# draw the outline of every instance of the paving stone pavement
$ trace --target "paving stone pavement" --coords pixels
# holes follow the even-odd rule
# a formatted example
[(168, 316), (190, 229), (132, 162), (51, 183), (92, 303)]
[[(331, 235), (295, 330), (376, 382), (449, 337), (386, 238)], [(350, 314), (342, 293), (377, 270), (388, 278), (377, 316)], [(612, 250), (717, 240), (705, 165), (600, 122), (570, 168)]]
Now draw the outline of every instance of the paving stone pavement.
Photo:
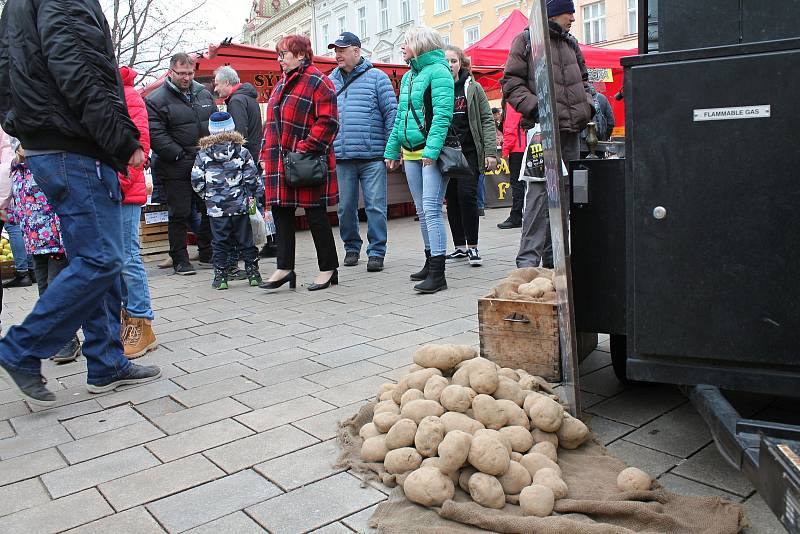
[[(340, 285), (318, 292), (282, 289), (270, 293), (235, 281), (227, 292), (210, 289), (211, 271), (202, 270), (194, 277), (178, 277), (148, 265), (160, 348), (139, 361), (161, 365), (165, 375), (155, 383), (95, 396), (85, 392), (85, 361), (59, 366), (45, 360), (44, 373), (61, 401), (57, 408), (32, 410), (0, 381), (0, 532), (154, 532), (370, 532), (367, 520), (389, 489), (362, 485), (356, 475), (333, 466), (338, 453), (334, 439), (337, 422), (356, 412), (381, 383), (401, 376), (417, 346), (429, 342), (454, 342), (478, 345), (477, 297), (485, 293), (513, 267), (519, 234), (494, 227), (507, 215), (506, 209), (489, 210), (481, 222), (482, 268), (473, 268), (464, 263), (447, 266), (449, 290), (433, 295), (416, 295), (407, 276), (419, 268), (423, 257), (418, 223), (408, 218), (389, 221), (389, 251), (384, 272), (367, 274), (364, 260), (356, 267), (340, 269)], [(612, 453), (658, 477), (665, 487), (686, 493), (722, 496), (744, 504), (752, 526), (747, 532), (762, 534), (785, 532), (746, 479), (722, 461), (703, 422), (675, 386), (619, 384), (611, 369), (607, 336), (601, 336), (601, 345), (581, 364), (583, 399), (589, 423)], [(36, 300), (35, 287), (7, 289), (4, 299), (3, 328), (21, 321)], [(298, 233), (297, 260), (299, 281), (307, 285), (317, 271), (309, 232)], [(274, 267), (274, 260), (262, 260), (261, 269), (266, 276)]]

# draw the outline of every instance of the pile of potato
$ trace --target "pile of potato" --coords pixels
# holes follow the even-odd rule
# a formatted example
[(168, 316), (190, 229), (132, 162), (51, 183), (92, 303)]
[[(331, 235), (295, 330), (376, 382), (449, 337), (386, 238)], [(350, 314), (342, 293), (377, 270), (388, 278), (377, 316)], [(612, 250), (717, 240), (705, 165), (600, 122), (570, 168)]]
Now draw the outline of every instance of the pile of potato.
[(575, 449), (589, 439), (589, 430), (584, 423), (566, 413), (547, 382), (520, 369), (501, 368), (489, 360), (479, 357), (473, 347), (453, 345), (427, 345), (416, 351), (410, 372), (396, 384), (387, 383), (380, 387), (372, 423), (367, 424), (359, 431), (362, 438), (361, 459), (366, 462), (382, 462), (386, 471), (384, 482), (401, 484), (409, 500), (425, 506), (438, 506), (454, 496), (456, 483), (481, 506), (500, 509), (508, 502), (520, 505), (523, 514), (543, 517), (552, 514), (555, 500), (566, 497), (568, 489), (558, 464), (557, 448)]
[(541, 268), (520, 268), (514, 270), (494, 288), (490, 297), (513, 300), (524, 300), (553, 303), (556, 299), (556, 295), (554, 283), (554, 274), (552, 270)]

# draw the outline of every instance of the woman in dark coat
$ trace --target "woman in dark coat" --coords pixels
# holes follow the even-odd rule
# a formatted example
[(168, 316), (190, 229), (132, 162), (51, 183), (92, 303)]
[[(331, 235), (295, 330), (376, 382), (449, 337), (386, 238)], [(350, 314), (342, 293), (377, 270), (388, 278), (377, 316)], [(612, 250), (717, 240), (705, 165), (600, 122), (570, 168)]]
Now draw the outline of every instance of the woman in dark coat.
[[(288, 281), (291, 288), (296, 287), (295, 262), (295, 210), (304, 207), (315, 245), (320, 272), (308, 289), (313, 290), (324, 289), (338, 282), (338, 259), (332, 231), (327, 215), (327, 207), (338, 204), (338, 190), (332, 146), (339, 127), (336, 97), (333, 83), (312, 64), (313, 54), (310, 41), (306, 36), (290, 35), (281, 40), (276, 47), (283, 74), (268, 102), (264, 136), (265, 141), (261, 156), (265, 171), (266, 202), (271, 206), (277, 232), (277, 269), (261, 287), (267, 289), (278, 288)], [(291, 187), (286, 183), (281, 153), (294, 152), (327, 153), (328, 171), (327, 178), (320, 187)]]

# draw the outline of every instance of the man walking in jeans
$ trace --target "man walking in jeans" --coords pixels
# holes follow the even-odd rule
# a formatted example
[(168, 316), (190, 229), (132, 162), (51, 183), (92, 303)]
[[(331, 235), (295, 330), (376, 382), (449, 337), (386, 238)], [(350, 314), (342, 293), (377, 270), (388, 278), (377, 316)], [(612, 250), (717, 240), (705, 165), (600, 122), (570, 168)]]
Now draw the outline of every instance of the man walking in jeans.
[(27, 161), (36, 181), (61, 219), (62, 237), (70, 262), (45, 292), (21, 325), (12, 327), (0, 342), (0, 375), (30, 403), (46, 406), (55, 404), (56, 396), (44, 387), (40, 362), (60, 350), (81, 326), (85, 336), (83, 352), (87, 360), (87, 389), (93, 393), (105, 392), (126, 384), (136, 384), (156, 379), (162, 374), (158, 367), (133, 365), (124, 357), (120, 334), (120, 273), (123, 265), (120, 187), (116, 172), (126, 172), (127, 164), (141, 168), (145, 157), (138, 139), (138, 132), (128, 115), (107, 22), (97, 0), (8, 0), (0, 20), (0, 120), (5, 131), (19, 138), (26, 149)]
[(344, 32), (327, 48), (334, 49), (338, 67), (329, 75), (336, 88), (340, 127), (334, 146), (339, 193), (338, 213), (340, 234), (345, 246), (344, 266), (354, 266), (358, 264), (362, 242), (359, 232), (358, 205), (360, 183), (363, 193), (368, 225), (367, 270), (374, 273), (383, 269), (387, 237), (387, 175), (382, 155), (394, 124), (397, 107), (397, 100), (391, 82), (386, 74), (361, 56), (361, 42), (357, 36), (349, 32)]

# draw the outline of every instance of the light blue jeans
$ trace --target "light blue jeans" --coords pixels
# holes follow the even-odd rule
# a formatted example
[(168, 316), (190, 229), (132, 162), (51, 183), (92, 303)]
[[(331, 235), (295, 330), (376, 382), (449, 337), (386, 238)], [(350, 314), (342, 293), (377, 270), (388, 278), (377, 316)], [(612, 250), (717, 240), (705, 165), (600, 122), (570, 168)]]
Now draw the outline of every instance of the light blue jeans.
[(421, 161), (413, 161), (405, 160), (404, 166), (409, 188), (412, 195), (420, 222), (422, 236), (426, 250), (430, 250), (432, 256), (444, 255), (446, 251), (446, 233), (443, 212), (442, 214), (443, 202), (447, 187), (448, 178), (442, 176), (436, 164), (423, 166)]
[(479, 210), (484, 209), (485, 207), (485, 174), (481, 173), (479, 176), (477, 191), (477, 206)]
[(384, 257), (386, 253), (387, 231), (387, 175), (385, 163), (382, 159), (378, 161), (364, 160), (337, 160), (336, 169), (339, 192), (338, 214), (340, 235), (345, 247), (345, 252), (360, 252), (363, 242), (359, 234), (358, 203), (360, 185), (363, 192), (365, 209), (367, 217), (368, 256)]
[(152, 321), (155, 317), (152, 310), (147, 275), (140, 256), (139, 227), (141, 211), (141, 207), (137, 205), (123, 204), (122, 209), (123, 245), (123, 255), (124, 263), (121, 275), (122, 281), (122, 304), (130, 316), (136, 318), (145, 318)]
[(4, 227), (8, 233), (10, 245), (14, 259), (15, 269), (20, 275), (33, 268), (32, 262), (26, 252), (25, 243), (21, 227), (19, 225), (7, 222)]

